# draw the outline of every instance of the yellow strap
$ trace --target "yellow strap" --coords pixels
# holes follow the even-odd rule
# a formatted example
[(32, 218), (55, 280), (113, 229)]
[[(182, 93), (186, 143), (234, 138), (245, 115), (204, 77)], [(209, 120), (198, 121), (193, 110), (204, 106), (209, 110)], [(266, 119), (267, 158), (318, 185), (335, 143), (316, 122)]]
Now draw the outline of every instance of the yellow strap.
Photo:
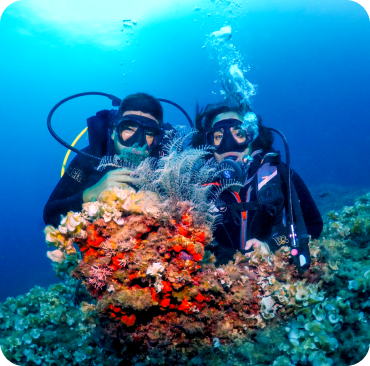
[[(65, 156), (62, 167), (61, 172), (61, 177), (63, 177), (65, 171), (65, 167), (69, 156), (71, 152), (71, 150), (68, 150)], [(83, 135), (88, 129), (88, 127), (86, 127), (76, 138), (72, 143), (71, 146), (74, 147), (74, 146)]]

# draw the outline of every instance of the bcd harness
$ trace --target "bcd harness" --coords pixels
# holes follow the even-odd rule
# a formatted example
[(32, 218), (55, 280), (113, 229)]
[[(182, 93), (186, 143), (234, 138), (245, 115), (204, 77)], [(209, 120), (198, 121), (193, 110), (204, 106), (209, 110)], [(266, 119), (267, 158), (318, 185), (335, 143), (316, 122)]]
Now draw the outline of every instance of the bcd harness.
[[(290, 245), (287, 223), (287, 217), (286, 210), (284, 206), (285, 199), (282, 187), (282, 182), (286, 183), (284, 178), (285, 174), (284, 166), (281, 162), (281, 158), (279, 152), (264, 154), (260, 165), (255, 174), (245, 182), (246, 194), (245, 202), (243, 202), (237, 192), (229, 191), (234, 197), (237, 202), (235, 203), (223, 205), (226, 209), (230, 209), (235, 224), (240, 225), (240, 243), (239, 250), (244, 250), (246, 241), (249, 239), (256, 238), (262, 241), (273, 239), (276, 246), (286, 245)], [(300, 208), (294, 210), (294, 219), (305, 226)], [(293, 185), (293, 200), (299, 202)], [(302, 220), (296, 220), (299, 215)]]

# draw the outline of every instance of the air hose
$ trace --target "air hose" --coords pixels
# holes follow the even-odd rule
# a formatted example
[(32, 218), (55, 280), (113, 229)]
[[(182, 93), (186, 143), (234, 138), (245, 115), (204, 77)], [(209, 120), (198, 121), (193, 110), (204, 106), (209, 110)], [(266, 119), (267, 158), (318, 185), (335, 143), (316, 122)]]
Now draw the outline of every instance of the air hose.
[[(112, 106), (119, 106), (121, 102), (121, 99), (113, 95), (105, 93), (99, 92), (85, 92), (81, 93), (75, 94), (62, 100), (53, 107), (49, 113), (47, 120), (47, 126), (52, 136), (60, 143), (68, 149), (78, 154), (83, 155), (89, 158), (100, 161), (101, 158), (91, 155), (74, 147), (73, 144), (71, 145), (66, 142), (57, 135), (53, 129), (51, 123), (51, 119), (56, 109), (69, 100), (84, 96), (93, 95), (104, 96), (112, 100)], [(185, 116), (189, 123), (192, 128), (195, 127), (190, 117), (186, 111), (180, 106), (176, 103), (165, 99), (157, 98), (159, 101), (167, 103), (172, 105), (178, 108)]]
[[(282, 132), (273, 128), (268, 128), (269, 130), (278, 134), (282, 139), (284, 144), (286, 156), (286, 172), (281, 165), (279, 169), (287, 187), (288, 211), (288, 219), (290, 231), (291, 245), (291, 254), (298, 269), (303, 270), (307, 269), (306, 264), (310, 263), (309, 253), (308, 246), (309, 239), (298, 196), (291, 178), (290, 159), (289, 147), (286, 139)], [(296, 224), (294, 226), (293, 211)], [(304, 250), (299, 250), (300, 248)]]

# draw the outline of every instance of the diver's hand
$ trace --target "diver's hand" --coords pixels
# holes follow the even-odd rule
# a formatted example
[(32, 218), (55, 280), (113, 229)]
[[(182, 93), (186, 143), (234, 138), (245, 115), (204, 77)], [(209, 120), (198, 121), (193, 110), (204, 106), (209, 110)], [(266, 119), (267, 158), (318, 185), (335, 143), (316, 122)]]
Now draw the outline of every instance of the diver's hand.
[(245, 250), (249, 250), (253, 245), (253, 248), (260, 248), (261, 252), (265, 254), (269, 254), (270, 252), (270, 250), (268, 244), (265, 243), (260, 241), (257, 239), (253, 238), (253, 239), (248, 240), (245, 245)]
[(129, 175), (133, 172), (126, 168), (122, 168), (114, 170), (107, 172), (100, 181), (93, 186), (87, 189), (83, 193), (83, 202), (86, 203), (98, 198), (98, 197), (105, 189), (110, 188), (115, 186), (119, 187), (125, 183), (135, 183), (136, 179)]
[(302, 273), (308, 270), (311, 264), (311, 260), (310, 251), (308, 243), (301, 243), (297, 249), (298, 253), (294, 258), (295, 258), (295, 262), (300, 273), (301, 272)]

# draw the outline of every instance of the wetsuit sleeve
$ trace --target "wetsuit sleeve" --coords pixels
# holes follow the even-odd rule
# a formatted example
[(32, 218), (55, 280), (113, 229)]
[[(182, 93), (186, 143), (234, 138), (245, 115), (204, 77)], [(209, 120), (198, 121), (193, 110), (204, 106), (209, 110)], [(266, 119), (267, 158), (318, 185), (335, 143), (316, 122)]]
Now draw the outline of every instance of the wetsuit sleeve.
[(81, 211), (83, 202), (83, 193), (88, 186), (88, 180), (90, 175), (93, 170), (93, 166), (90, 160), (78, 154), (72, 161), (65, 173), (58, 183), (45, 206), (43, 216), (45, 224), (49, 225), (58, 226), (62, 215), (66, 215), (70, 211)]
[(296, 189), (298, 197), (300, 201), (303, 216), (307, 229), (307, 234), (311, 235), (312, 239), (318, 239), (323, 229), (323, 221), (320, 213), (308, 189), (303, 181), (299, 175), (295, 171), (292, 175), (292, 180)]

